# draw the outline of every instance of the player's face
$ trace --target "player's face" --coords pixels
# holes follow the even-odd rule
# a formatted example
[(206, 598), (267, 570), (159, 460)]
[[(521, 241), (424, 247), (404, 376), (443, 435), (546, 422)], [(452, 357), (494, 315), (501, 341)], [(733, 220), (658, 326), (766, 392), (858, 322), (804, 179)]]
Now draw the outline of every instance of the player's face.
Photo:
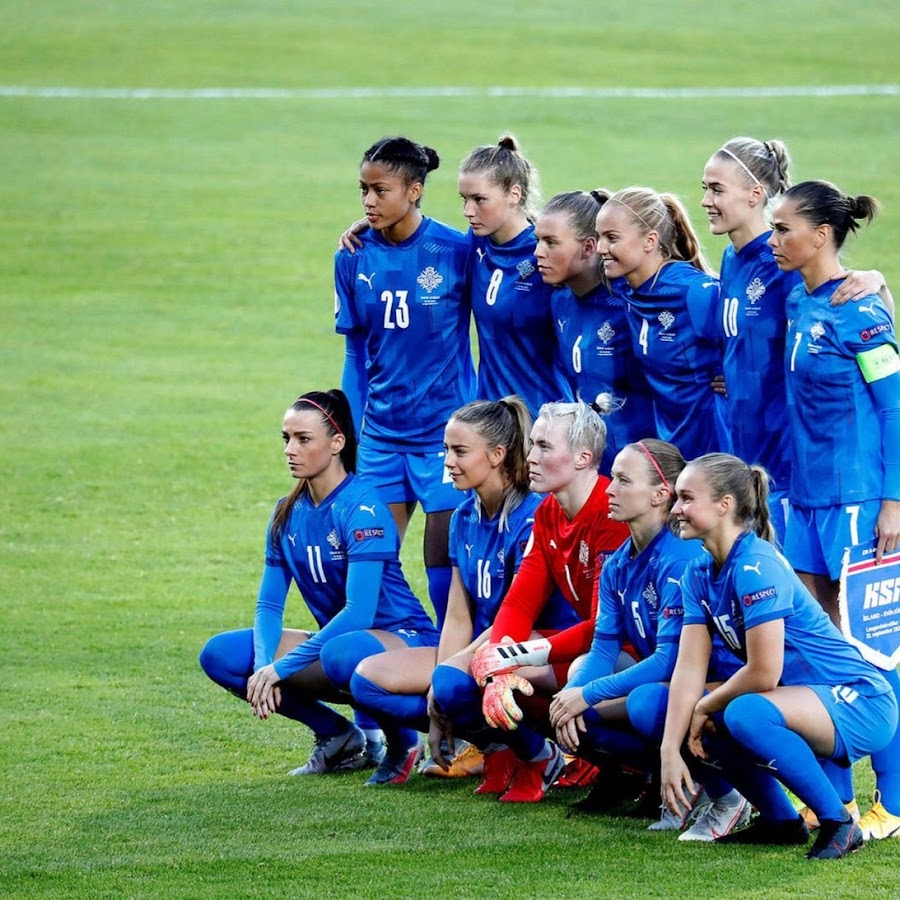
[(760, 188), (746, 185), (746, 178), (736, 163), (713, 156), (705, 166), (702, 181), (703, 193), (701, 204), (707, 214), (711, 234), (729, 234), (745, 226), (753, 216)]
[(445, 459), (444, 464), (453, 482), (455, 488), (459, 490), (477, 489), (483, 485), (496, 470), (491, 459), (487, 442), (478, 432), (469, 425), (451, 418), (445, 429), (444, 437)]
[(797, 214), (795, 204), (790, 200), (784, 200), (775, 209), (772, 216), (773, 232), (767, 243), (772, 247), (775, 260), (781, 270), (790, 271), (801, 269), (815, 257), (821, 245), (818, 241), (820, 230), (816, 228), (805, 218)]
[(460, 174), (458, 180), (458, 189), (463, 202), (463, 214), (468, 221), (475, 235), (493, 238), (496, 243), (505, 243), (517, 235), (511, 232), (518, 228), (518, 223), (513, 215), (518, 206), (521, 195), (517, 185), (509, 191), (494, 183), (484, 173), (470, 172)]
[(563, 212), (538, 216), (535, 228), (535, 236), (537, 243), (534, 254), (539, 272), (545, 284), (556, 285), (565, 284), (569, 281), (583, 274), (588, 268), (596, 265), (592, 242), (588, 248), (588, 242), (577, 237), (569, 219)]
[(359, 182), (363, 209), (369, 226), (375, 230), (383, 231), (393, 228), (407, 216), (415, 213), (415, 202), (421, 194), (422, 185), (417, 182), (410, 185), (403, 176), (393, 172), (383, 164), (378, 162), (365, 162), (361, 165)]
[(558, 491), (568, 486), (575, 476), (576, 470), (574, 456), (568, 444), (568, 429), (566, 421), (558, 418), (550, 420), (544, 417), (539, 417), (534, 424), (530, 436), (532, 446), (527, 458), (531, 482), (531, 489), (537, 493), (549, 493)]
[(335, 457), (337, 437), (328, 435), (320, 413), (314, 409), (298, 411), (290, 407), (284, 416), (282, 436), (285, 446), (284, 452), (293, 478), (313, 479), (327, 470)]
[(626, 448), (617, 455), (612, 466), (610, 483), (606, 489), (609, 500), (609, 519), (621, 522), (630, 522), (647, 513), (652, 509), (652, 501), (660, 486), (651, 484), (647, 460), (640, 452)]
[(647, 260), (647, 233), (641, 231), (630, 213), (620, 203), (606, 203), (601, 209), (597, 218), (597, 229), (599, 238), (597, 251), (602, 261), (604, 272), (608, 278), (627, 277), (638, 270)]
[(680, 537), (686, 540), (696, 538), (701, 538), (710, 533), (721, 519), (720, 508), (720, 501), (714, 501), (711, 495), (708, 480), (705, 474), (698, 468), (688, 465), (679, 476), (676, 483), (676, 493), (677, 497), (672, 513), (680, 527)]

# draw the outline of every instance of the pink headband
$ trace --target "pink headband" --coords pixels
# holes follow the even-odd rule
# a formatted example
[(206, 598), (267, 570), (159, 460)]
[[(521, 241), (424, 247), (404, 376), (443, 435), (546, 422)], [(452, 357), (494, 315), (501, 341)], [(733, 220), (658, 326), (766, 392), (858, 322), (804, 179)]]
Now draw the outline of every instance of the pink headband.
[(300, 397), (297, 402), (305, 402), (315, 407), (328, 419), (340, 436), (344, 436), (344, 433), (335, 420), (324, 408), (310, 398), (304, 397)]
[(661, 479), (662, 483), (670, 494), (675, 494), (655, 458), (652, 454), (641, 441), (636, 442), (636, 446), (640, 448), (652, 465), (654, 469)]

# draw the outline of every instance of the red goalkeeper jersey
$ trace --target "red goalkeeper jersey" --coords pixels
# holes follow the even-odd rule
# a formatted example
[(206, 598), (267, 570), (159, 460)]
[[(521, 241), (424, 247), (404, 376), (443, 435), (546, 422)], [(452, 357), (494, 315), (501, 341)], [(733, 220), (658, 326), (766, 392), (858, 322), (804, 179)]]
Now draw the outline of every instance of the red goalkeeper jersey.
[(497, 643), (506, 635), (518, 641), (529, 639), (540, 613), (556, 588), (575, 610), (582, 621), (549, 637), (551, 648), (549, 659), (551, 663), (567, 662), (588, 651), (591, 645), (598, 604), (599, 575), (604, 562), (630, 534), (625, 524), (611, 521), (608, 517), (608, 501), (605, 491), (610, 479), (600, 476), (586, 503), (573, 519), (569, 519), (553, 495), (548, 495), (536, 509), (531, 543), (493, 624), (490, 640)]

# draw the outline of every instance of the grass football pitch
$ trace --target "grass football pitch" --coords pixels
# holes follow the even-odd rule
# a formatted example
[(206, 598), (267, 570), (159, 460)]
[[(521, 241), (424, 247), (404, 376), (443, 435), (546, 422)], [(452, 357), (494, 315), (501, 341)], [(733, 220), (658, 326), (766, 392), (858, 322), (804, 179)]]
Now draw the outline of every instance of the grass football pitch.
[[(897, 290), (896, 235), (900, 226), (896, 4), (887, 0), (726, 3), (411, 2), (375, 3), (49, 0), (28, 4), (0, 0), (0, 436), (0, 590), (4, 647), (0, 659), (0, 894), (17, 897), (650, 897), (897, 896), (900, 841), (878, 844), (837, 865), (807, 863), (798, 849), (734, 849), (681, 843), (628, 818), (564, 819), (571, 796), (553, 791), (541, 805), (507, 806), (471, 796), (473, 783), (412, 781), (401, 790), (362, 789), (363, 775), (289, 780), (284, 773), (307, 758), (309, 734), (286, 720), (262, 723), (203, 676), (195, 658), (209, 634), (252, 622), (267, 517), (290, 483), (281, 454), (279, 417), (298, 392), (339, 383), (343, 346), (332, 330), (332, 257), (338, 233), (358, 215), (357, 168), (362, 151), (381, 135), (403, 132), (438, 149), (445, 163), (429, 179), (423, 211), (461, 227), (454, 170), (468, 150), (511, 130), (542, 172), (544, 197), (573, 188), (646, 184), (682, 195), (701, 229), (699, 175), (709, 154), (734, 134), (784, 138), (793, 152), (795, 180), (819, 176), (883, 201), (883, 214), (848, 245), (848, 265), (880, 268)], [(404, 567), (419, 596), (425, 596), (419, 516), (404, 548)], [(295, 594), (286, 614), (293, 625), (312, 624)], [(856, 775), (863, 810), (873, 783), (866, 763)], [(708, 255), (717, 260), (725, 244), (703, 234)]]

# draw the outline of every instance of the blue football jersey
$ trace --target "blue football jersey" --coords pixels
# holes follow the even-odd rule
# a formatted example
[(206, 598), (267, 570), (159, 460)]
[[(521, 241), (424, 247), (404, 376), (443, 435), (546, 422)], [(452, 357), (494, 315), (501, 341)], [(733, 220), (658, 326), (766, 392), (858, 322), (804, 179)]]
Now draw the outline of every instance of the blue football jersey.
[(631, 537), (605, 562), (600, 579), (600, 603), (595, 632), (601, 638), (631, 643), (639, 659), (644, 659), (653, 654), (658, 643), (679, 641), (684, 612), (681, 594), (680, 578), (690, 560), (706, 553), (700, 541), (683, 541), (665, 527), (637, 556), (633, 557), (633, 543)]
[(472, 305), (479, 341), (478, 395), (479, 399), (496, 400), (514, 393), (523, 399), (534, 418), (543, 402), (573, 400), (572, 392), (558, 365), (556, 341), (553, 333), (550, 300), (551, 287), (544, 284), (537, 270), (533, 254), (536, 244), (533, 226), (529, 225), (523, 232), (505, 244), (496, 244), (490, 238), (476, 236), (469, 232), (474, 248), (472, 258)]
[[(477, 503), (474, 495), (468, 496), (454, 512), (450, 523), (450, 561), (459, 571), (473, 610), (473, 634), (477, 636), (492, 625), (498, 609), (517, 571), (531, 538), (535, 510), (543, 499), (542, 495), (528, 494), (508, 518), (502, 530), (500, 526), (500, 514), (489, 520)], [(578, 620), (569, 603), (558, 592), (547, 602), (536, 627), (564, 629)]]
[(746, 632), (758, 625), (780, 618), (784, 620), (784, 665), (779, 684), (785, 685), (863, 685), (869, 694), (885, 693), (891, 690), (887, 682), (841, 634), (819, 604), (802, 584), (788, 562), (772, 545), (748, 531), (738, 538), (718, 574), (711, 556), (700, 557), (689, 565), (683, 578), (684, 624), (703, 624), (720, 636), (733, 654), (744, 663), (747, 658)]
[(734, 453), (746, 462), (759, 464), (766, 468), (777, 490), (786, 491), (790, 483), (791, 447), (784, 369), (784, 361), (787, 296), (800, 280), (799, 273), (779, 270), (768, 242), (770, 231), (757, 237), (737, 252), (730, 246), (724, 251), (720, 276), (720, 324), (724, 347), (723, 363)]
[(385, 565), (373, 628), (390, 630), (402, 627), (418, 630), (432, 630), (433, 625), (407, 583), (400, 566), (398, 535), (390, 512), (364, 480), (349, 475), (317, 507), (305, 493), (297, 499), (279, 540), (273, 542), (270, 528), (267, 535), (266, 565), (279, 567), (289, 572), (318, 625), (322, 628), (346, 606), (347, 571), (349, 563), (358, 560), (383, 560)]
[(675, 444), (687, 460), (709, 452), (731, 450), (725, 399), (712, 391), (711, 382), (715, 376), (722, 374), (722, 350), (715, 323), (719, 302), (718, 280), (685, 262), (675, 261), (666, 265), (637, 289), (632, 289), (624, 278), (616, 279), (612, 288), (627, 301), (628, 319), (634, 353), (640, 361), (653, 393), (657, 437)]
[(354, 254), (339, 252), (335, 256), (336, 330), (341, 333), (361, 332), (365, 337), (368, 392), (362, 432), (376, 449), (422, 452), (440, 451), (445, 424), (455, 410), (475, 397), (475, 376), (469, 340), (470, 300), (468, 272), (471, 243), (465, 235), (425, 216), (414, 234), (400, 244), (392, 244), (372, 228), (359, 235), (364, 245)]
[(881, 300), (874, 296), (833, 308), (829, 300), (839, 281), (828, 281), (809, 295), (801, 283), (787, 297), (788, 335), (785, 360), (789, 416), (793, 440), (791, 482), (791, 502), (805, 507), (824, 507), (847, 502), (879, 499), (883, 496), (884, 466), (881, 423), (875, 397), (860, 371), (857, 355), (886, 344), (897, 347), (892, 318)]
[(600, 469), (609, 474), (615, 456), (625, 445), (656, 434), (656, 428), (651, 391), (639, 362), (632, 351), (625, 301), (601, 284), (583, 296), (576, 296), (568, 286), (556, 288), (552, 296), (553, 319), (559, 344), (559, 360), (573, 391), (585, 401), (590, 402), (600, 393), (610, 392), (621, 405), (606, 416), (607, 443)]

